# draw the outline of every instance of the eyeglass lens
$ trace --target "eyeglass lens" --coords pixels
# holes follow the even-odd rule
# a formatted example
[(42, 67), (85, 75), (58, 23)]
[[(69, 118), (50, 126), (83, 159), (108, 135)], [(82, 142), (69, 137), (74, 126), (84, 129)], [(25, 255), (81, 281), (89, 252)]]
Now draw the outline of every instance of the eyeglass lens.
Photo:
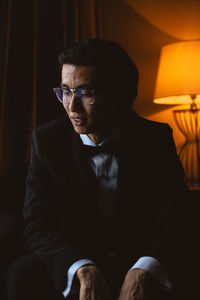
[[(92, 90), (76, 89), (78, 90), (74, 90), (74, 94), (75, 92), (76, 96), (82, 100), (83, 104), (89, 105), (94, 103), (94, 97), (93, 92)], [(73, 91), (70, 91), (70, 89), (56, 88), (55, 91), (58, 98), (60, 102), (66, 101), (64, 102), (70, 103), (72, 98), (73, 92)]]

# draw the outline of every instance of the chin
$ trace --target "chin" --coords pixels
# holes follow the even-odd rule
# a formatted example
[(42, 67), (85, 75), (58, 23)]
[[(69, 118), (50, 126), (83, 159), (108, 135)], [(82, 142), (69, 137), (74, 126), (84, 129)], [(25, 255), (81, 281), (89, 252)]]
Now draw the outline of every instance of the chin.
[(80, 127), (76, 126), (74, 126), (74, 129), (77, 134), (88, 134), (88, 130), (87, 129), (82, 127), (82, 129), (80, 125)]

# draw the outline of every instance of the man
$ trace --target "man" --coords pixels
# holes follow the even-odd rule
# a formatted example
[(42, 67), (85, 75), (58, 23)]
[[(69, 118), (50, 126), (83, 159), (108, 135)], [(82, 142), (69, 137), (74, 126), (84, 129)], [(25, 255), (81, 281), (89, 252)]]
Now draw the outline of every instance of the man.
[[(181, 241), (179, 229), (181, 220), (179, 212), (187, 191), (184, 181), (184, 172), (177, 156), (172, 136), (172, 131), (168, 125), (150, 121), (138, 116), (131, 108), (137, 93), (138, 72), (134, 64), (122, 48), (114, 42), (96, 39), (92, 39), (78, 43), (64, 51), (59, 57), (61, 68), (61, 86), (53, 89), (67, 114), (66, 118), (57, 119), (34, 130), (33, 135), (24, 211), (25, 227), (25, 239), (29, 255), (16, 262), (8, 281), (14, 274), (18, 274), (18, 289), (10, 293), (10, 299), (54, 299), (68, 297), (73, 299), (88, 300), (112, 299), (125, 300), (169, 299), (180, 263)], [(26, 286), (26, 291), (19, 288), (22, 283)]]

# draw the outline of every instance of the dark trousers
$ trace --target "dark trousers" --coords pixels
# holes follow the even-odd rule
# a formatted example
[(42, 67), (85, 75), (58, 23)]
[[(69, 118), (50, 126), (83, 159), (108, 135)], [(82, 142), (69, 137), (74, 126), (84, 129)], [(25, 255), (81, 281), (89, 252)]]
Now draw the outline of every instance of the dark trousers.
[(4, 276), (5, 280), (6, 300), (61, 300), (65, 299), (62, 294), (58, 294), (53, 285), (53, 284), (44, 267), (38, 259), (31, 255), (26, 255), (28, 256), (23, 256), (19, 258), (10, 265), (7, 269)]

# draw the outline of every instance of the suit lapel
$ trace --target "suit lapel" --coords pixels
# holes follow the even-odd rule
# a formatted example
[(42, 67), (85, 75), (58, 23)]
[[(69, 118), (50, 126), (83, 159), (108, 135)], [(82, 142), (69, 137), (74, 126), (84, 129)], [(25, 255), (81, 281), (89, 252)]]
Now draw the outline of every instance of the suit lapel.
[(136, 114), (134, 117), (132, 116), (126, 118), (126, 120), (122, 119), (120, 129), (121, 127), (120, 137), (121, 135), (120, 151), (119, 162), (118, 183), (117, 190), (119, 205), (119, 210), (121, 216), (124, 211), (132, 207), (135, 197), (137, 197), (137, 193), (141, 174), (141, 139), (140, 134), (138, 130), (139, 126), (138, 125), (138, 117)]
[(58, 185), (60, 185), (62, 189), (72, 190), (76, 191), (83, 190), (87, 190), (89, 183), (89, 179), (86, 171), (83, 165), (81, 158), (80, 147), (82, 142), (81, 141), (78, 134), (76, 134), (68, 118), (65, 118), (62, 125), (59, 130), (56, 137), (55, 145), (54, 159), (51, 160), (55, 162), (53, 168), (56, 173), (56, 177), (58, 181)]
[(81, 154), (81, 146), (82, 142), (78, 134), (72, 129), (70, 132), (70, 150), (71, 154), (70, 157), (72, 158), (73, 162), (73, 170), (74, 176), (78, 179), (76, 179), (82, 187), (88, 187), (89, 185), (89, 180), (88, 173)]
[(96, 179), (89, 163), (85, 158), (83, 155), (83, 151), (81, 151), (82, 142), (79, 135), (72, 129), (70, 132), (70, 145), (71, 157), (73, 162), (73, 166), (72, 175), (77, 184), (76, 189), (76, 190), (79, 189), (81, 194), (81, 198), (85, 200), (83, 201), (84, 205), (84, 209), (88, 210), (88, 213), (92, 208), (92, 211), (97, 213), (98, 215), (98, 194), (96, 190), (97, 189), (96, 184)]

